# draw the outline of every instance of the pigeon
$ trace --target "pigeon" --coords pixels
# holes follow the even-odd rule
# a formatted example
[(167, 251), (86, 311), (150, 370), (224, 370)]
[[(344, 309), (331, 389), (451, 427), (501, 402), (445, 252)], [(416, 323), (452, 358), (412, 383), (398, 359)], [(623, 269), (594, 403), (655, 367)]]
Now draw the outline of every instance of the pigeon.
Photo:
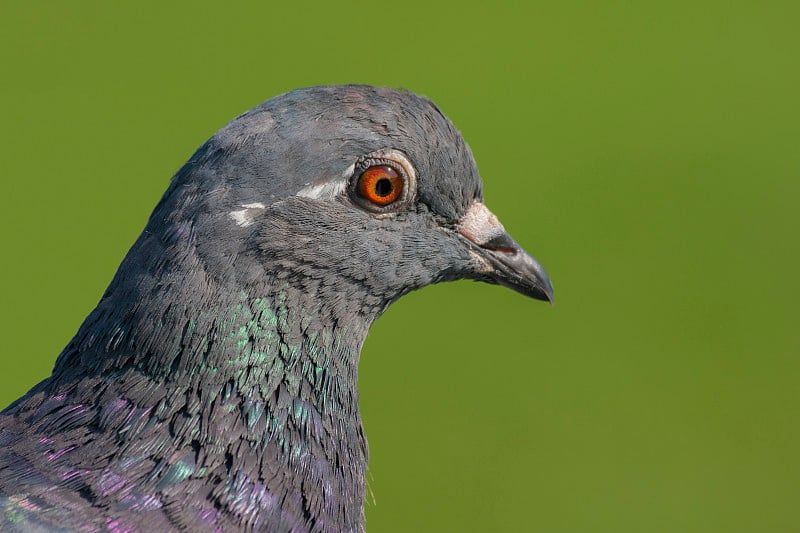
[(53, 373), (0, 413), (0, 528), (4, 531), (158, 532), (175, 531), (365, 532), (364, 510), (368, 449), (360, 415), (357, 376), (361, 348), (371, 324), (399, 297), (436, 282), (469, 279), (502, 285), (535, 299), (553, 302), (553, 288), (543, 267), (517, 244), (483, 202), (482, 183), (471, 150), (453, 124), (432, 101), (411, 92), (360, 85), (303, 88), (275, 97), (234, 119), (203, 144), (176, 174), (97, 305), (56, 360)]

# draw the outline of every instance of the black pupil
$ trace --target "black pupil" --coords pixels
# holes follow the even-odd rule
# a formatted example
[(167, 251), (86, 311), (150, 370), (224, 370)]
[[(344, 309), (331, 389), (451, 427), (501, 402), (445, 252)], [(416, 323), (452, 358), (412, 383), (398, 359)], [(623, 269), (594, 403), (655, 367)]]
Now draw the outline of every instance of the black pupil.
[(375, 191), (378, 196), (383, 197), (387, 196), (392, 193), (393, 187), (391, 181), (387, 178), (381, 178), (375, 185)]

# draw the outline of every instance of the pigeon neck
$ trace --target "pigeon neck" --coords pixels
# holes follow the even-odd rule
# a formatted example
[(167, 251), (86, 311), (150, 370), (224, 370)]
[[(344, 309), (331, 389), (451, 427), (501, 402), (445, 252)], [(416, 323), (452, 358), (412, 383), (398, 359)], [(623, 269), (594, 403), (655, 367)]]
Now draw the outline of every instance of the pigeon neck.
[(54, 374), (57, 382), (71, 381), (88, 373), (103, 376), (126, 402), (133, 400), (126, 394), (138, 380), (150, 384), (135, 388), (159, 392), (149, 397), (135, 399), (140, 406), (172, 416), (171, 424), (183, 425), (188, 412), (198, 419), (193, 430), (177, 437), (176, 447), (216, 451), (228, 466), (225, 475), (237, 478), (218, 493), (219, 501), (235, 510), (244, 490), (256, 490), (262, 479), (280, 480), (277, 487), (266, 486), (271, 495), (303, 502), (299, 513), (318, 524), (349, 523), (357, 531), (363, 523), (367, 453), (358, 404), (357, 369), (360, 351), (370, 323), (353, 315), (347, 320), (337, 317), (334, 309), (311, 304), (315, 297), (273, 279), (249, 292), (218, 290), (213, 294), (193, 292), (193, 283), (162, 284), (160, 298), (141, 308), (124, 304), (128, 301), (141, 301), (138, 294), (128, 294), (124, 285), (113, 285), (58, 360)]

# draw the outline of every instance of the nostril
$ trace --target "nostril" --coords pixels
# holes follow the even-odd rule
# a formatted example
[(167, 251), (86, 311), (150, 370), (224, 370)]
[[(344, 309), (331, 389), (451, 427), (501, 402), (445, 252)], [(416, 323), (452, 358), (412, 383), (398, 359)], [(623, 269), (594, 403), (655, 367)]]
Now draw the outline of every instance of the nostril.
[(481, 247), (492, 251), (505, 253), (511, 255), (515, 255), (518, 250), (518, 246), (512, 238), (507, 233), (503, 233), (493, 237), (484, 243), (480, 244)]
[(484, 248), (488, 249), (492, 251), (504, 253), (512, 256), (517, 254), (517, 250), (513, 248), (493, 248), (485, 246)]

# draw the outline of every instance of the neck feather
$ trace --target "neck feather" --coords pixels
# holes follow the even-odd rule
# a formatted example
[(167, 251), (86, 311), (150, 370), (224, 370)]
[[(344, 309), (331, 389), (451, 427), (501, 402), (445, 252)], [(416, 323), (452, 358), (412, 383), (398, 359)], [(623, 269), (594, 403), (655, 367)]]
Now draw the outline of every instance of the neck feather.
[[(175, 436), (163, 457), (181, 457), (183, 470), (196, 474), (203, 473), (217, 507), (255, 527), (279, 507), (282, 523), (301, 523), (318, 530), (363, 529), (363, 508), (368, 454), (358, 406), (357, 369), (360, 350), (373, 317), (353, 312), (354, 303), (342, 300), (333, 305), (320, 304), (319, 296), (285, 278), (274, 276), (244, 289), (222, 288), (198, 273), (172, 276), (161, 274), (134, 283), (118, 277), (58, 360), (51, 383), (60, 390), (71, 388), (77, 397), (98, 393), (80, 390), (95, 382), (85, 376), (101, 377), (105, 387), (99, 404), (125, 405), (151, 414)], [(129, 449), (139, 440), (148, 438), (148, 433), (131, 431), (122, 438)], [(145, 294), (158, 294), (158, 300), (144, 298)], [(189, 468), (183, 450), (192, 455)]]

